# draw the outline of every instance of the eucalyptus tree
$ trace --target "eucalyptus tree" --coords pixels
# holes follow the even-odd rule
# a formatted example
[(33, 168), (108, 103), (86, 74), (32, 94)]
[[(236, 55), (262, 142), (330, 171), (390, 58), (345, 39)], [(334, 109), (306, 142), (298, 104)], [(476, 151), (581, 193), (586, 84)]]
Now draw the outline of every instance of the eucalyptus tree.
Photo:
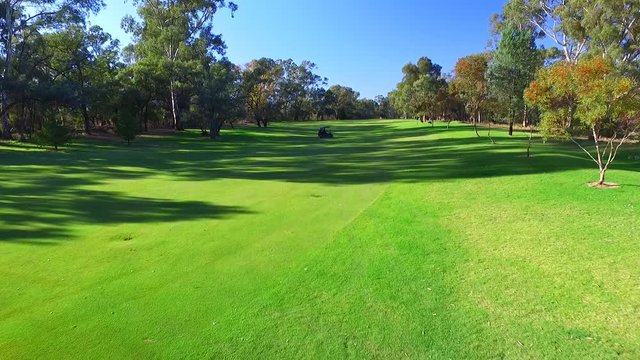
[(288, 60), (279, 60), (282, 70), (281, 77), (278, 84), (278, 96), (282, 107), (283, 117), (288, 120), (291, 116), (296, 122), (303, 117), (309, 117), (312, 105), (312, 96), (322, 85), (326, 84), (326, 80), (314, 73), (316, 65), (309, 61), (302, 61), (299, 65), (290, 59)]
[(206, 64), (197, 87), (197, 95), (193, 97), (192, 112), (198, 119), (201, 123), (202, 128), (209, 128), (209, 132), (211, 139), (219, 138), (222, 127), (225, 122), (241, 116), (243, 113), (244, 100), (241, 85), (242, 74), (241, 76), (240, 68), (226, 59)]
[(586, 53), (596, 54), (609, 58), (613, 63), (638, 72), (640, 55), (640, 0), (511, 0), (504, 6), (502, 14), (497, 17), (497, 30), (501, 31), (506, 26), (514, 27), (522, 31), (528, 29), (533, 31), (539, 37), (544, 37), (550, 39), (560, 49), (565, 61), (575, 63)]
[(258, 127), (267, 127), (270, 121), (278, 110), (278, 87), (281, 82), (283, 74), (283, 69), (281, 63), (275, 60), (268, 58), (263, 58), (254, 60), (245, 66), (242, 72), (242, 86), (244, 95), (246, 99), (247, 112), (253, 117)]
[(316, 103), (316, 110), (317, 116), (320, 120), (324, 120), (326, 116), (336, 115), (335, 110), (335, 105), (337, 101), (336, 94), (330, 89), (321, 88), (314, 92), (314, 96)]
[(428, 118), (431, 118), (440, 113), (443, 107), (442, 95), (447, 83), (443, 76), (441, 66), (434, 63), (427, 57), (421, 57), (416, 64), (410, 63), (404, 66), (402, 70), (404, 75), (402, 80), (397, 86), (397, 88), (391, 95), (395, 108), (407, 117), (419, 117), (424, 121)]
[(396, 117), (396, 113), (395, 109), (392, 104), (389, 96), (379, 95), (374, 98), (376, 105), (376, 112), (375, 116), (382, 119), (388, 119)]
[(332, 105), (332, 109), (336, 119), (341, 119), (345, 120), (349, 119), (353, 119), (358, 116), (356, 111), (360, 94), (352, 88), (340, 85), (334, 85), (329, 88), (329, 90), (334, 97), (335, 95), (335, 100)]
[(181, 73), (194, 64), (193, 60), (194, 54), (192, 47), (195, 43), (203, 44), (207, 52), (214, 54), (223, 54), (226, 47), (221, 35), (213, 33), (213, 23), (215, 15), (221, 8), (229, 8), (233, 14), (238, 8), (235, 3), (222, 0), (135, 0), (139, 21), (131, 15), (126, 16), (122, 22), (122, 27), (131, 34), (136, 42), (135, 49), (136, 56), (138, 60), (148, 59), (160, 68), (164, 68), (168, 75), (166, 90), (168, 94), (172, 121), (171, 125), (175, 128), (179, 128), (179, 113), (177, 95), (177, 90), (182, 85), (179, 78)]
[(112, 39), (110, 35), (97, 26), (86, 29), (81, 26), (74, 25), (66, 28), (61, 31), (45, 34), (46, 47), (50, 57), (47, 65), (54, 77), (74, 85), (77, 109), (82, 114), (85, 133), (90, 133), (92, 125), (96, 117), (107, 114), (113, 105), (113, 94), (119, 89), (116, 82), (116, 76), (119, 69), (118, 60), (119, 54), (118, 41)]
[(576, 62), (587, 49), (588, 35), (583, 23), (585, 16), (587, 2), (583, 0), (510, 0), (504, 7), (498, 21), (504, 25), (499, 29), (501, 33), (514, 29), (521, 32), (529, 31), (538, 38), (545, 37), (551, 40), (561, 51), (566, 61)]
[(63, 27), (69, 24), (83, 24), (87, 15), (98, 12), (103, 5), (102, 0), (5, 0), (0, 8), (2, 15), (2, 27), (0, 39), (0, 57), (3, 61), (1, 72), (2, 80), (2, 87), (0, 91), (0, 122), (2, 126), (2, 138), (11, 138), (11, 126), (9, 116), (10, 109), (17, 104), (11, 97), (10, 88), (17, 82), (26, 82), (25, 77), (21, 75), (17, 66), (21, 59), (16, 59), (16, 55), (25, 54), (19, 50), (27, 41), (35, 42), (31, 39), (39, 36), (53, 29)]

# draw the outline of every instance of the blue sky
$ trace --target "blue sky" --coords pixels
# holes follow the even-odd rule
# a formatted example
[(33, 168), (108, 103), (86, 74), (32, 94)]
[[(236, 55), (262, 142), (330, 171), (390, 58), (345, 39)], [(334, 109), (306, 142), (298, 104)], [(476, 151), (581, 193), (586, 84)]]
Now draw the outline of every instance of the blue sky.
[[(239, 64), (244, 64), (255, 58), (264, 57), (314, 61), (318, 66), (317, 74), (329, 78), (329, 84), (339, 84), (349, 86), (369, 98), (390, 92), (402, 77), (401, 69), (404, 64), (415, 61), (422, 56), (427, 56), (450, 72), (459, 57), (485, 50), (489, 39), (490, 15), (500, 11), (505, 0), (449, 0), (445, 1), (423, 0), (236, 0), (239, 10), (233, 19), (228, 11), (219, 12), (215, 21), (216, 32), (222, 33), (228, 47), (227, 55), (230, 60)], [(131, 1), (117, 0), (105, 0), (107, 7), (98, 16), (91, 19), (91, 23), (99, 25), (127, 45), (129, 38), (120, 28), (120, 20), (126, 13), (136, 13)]]

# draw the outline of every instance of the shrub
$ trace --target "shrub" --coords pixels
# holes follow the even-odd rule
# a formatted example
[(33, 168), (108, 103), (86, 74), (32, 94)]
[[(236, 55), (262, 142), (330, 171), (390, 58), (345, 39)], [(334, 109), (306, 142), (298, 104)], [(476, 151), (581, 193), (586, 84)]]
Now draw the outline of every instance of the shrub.
[(41, 130), (35, 133), (34, 140), (39, 144), (43, 146), (53, 146), (56, 152), (60, 146), (67, 144), (71, 141), (72, 135), (72, 131), (62, 123), (55, 119), (55, 117), (49, 117), (44, 122)]
[(133, 112), (124, 108), (120, 110), (115, 124), (116, 126), (116, 134), (126, 141), (129, 146), (131, 141), (135, 139), (140, 130), (140, 127), (136, 117)]

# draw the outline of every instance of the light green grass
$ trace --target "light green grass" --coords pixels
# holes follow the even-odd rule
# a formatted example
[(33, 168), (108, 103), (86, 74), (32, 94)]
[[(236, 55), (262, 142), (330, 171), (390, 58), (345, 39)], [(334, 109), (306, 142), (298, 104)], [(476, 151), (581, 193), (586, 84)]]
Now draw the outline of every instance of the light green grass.
[(594, 166), (570, 145), (543, 144), (536, 138), (531, 159), (524, 158), (526, 134), (510, 137), (498, 130), (496, 146), (463, 125), (427, 127), (411, 121), (362, 121), (332, 123), (337, 138), (326, 142), (314, 137), (319, 124), (277, 124), (269, 129), (249, 128), (226, 132), (223, 141), (212, 142), (194, 132), (165, 137), (146, 137), (129, 147), (116, 143), (78, 142), (59, 153), (16, 144), (0, 146), (0, 359), (87, 358), (230, 358), (247, 359), (286, 358), (423, 358), (446, 359), (476, 358), (577, 359), (640, 358), (640, 161), (640, 148), (627, 147), (607, 179), (624, 185), (616, 190), (595, 190), (584, 185), (598, 176)]

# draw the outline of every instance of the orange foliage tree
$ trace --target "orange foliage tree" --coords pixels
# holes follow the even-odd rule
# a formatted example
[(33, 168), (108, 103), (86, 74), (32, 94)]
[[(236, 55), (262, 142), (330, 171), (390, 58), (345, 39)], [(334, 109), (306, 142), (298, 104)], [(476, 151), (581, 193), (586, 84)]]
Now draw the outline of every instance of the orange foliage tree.
[[(614, 64), (601, 58), (584, 59), (576, 63), (560, 62), (539, 71), (534, 81), (525, 92), (525, 98), (528, 104), (541, 110), (541, 130), (545, 138), (560, 138), (569, 139), (577, 145), (599, 166), (599, 185), (605, 185), (606, 172), (615, 159), (621, 146), (637, 133), (640, 127), (640, 96), (637, 85), (632, 79), (621, 74), (616, 70)], [(586, 133), (592, 136), (595, 148), (590, 151), (577, 141), (574, 136)]]

